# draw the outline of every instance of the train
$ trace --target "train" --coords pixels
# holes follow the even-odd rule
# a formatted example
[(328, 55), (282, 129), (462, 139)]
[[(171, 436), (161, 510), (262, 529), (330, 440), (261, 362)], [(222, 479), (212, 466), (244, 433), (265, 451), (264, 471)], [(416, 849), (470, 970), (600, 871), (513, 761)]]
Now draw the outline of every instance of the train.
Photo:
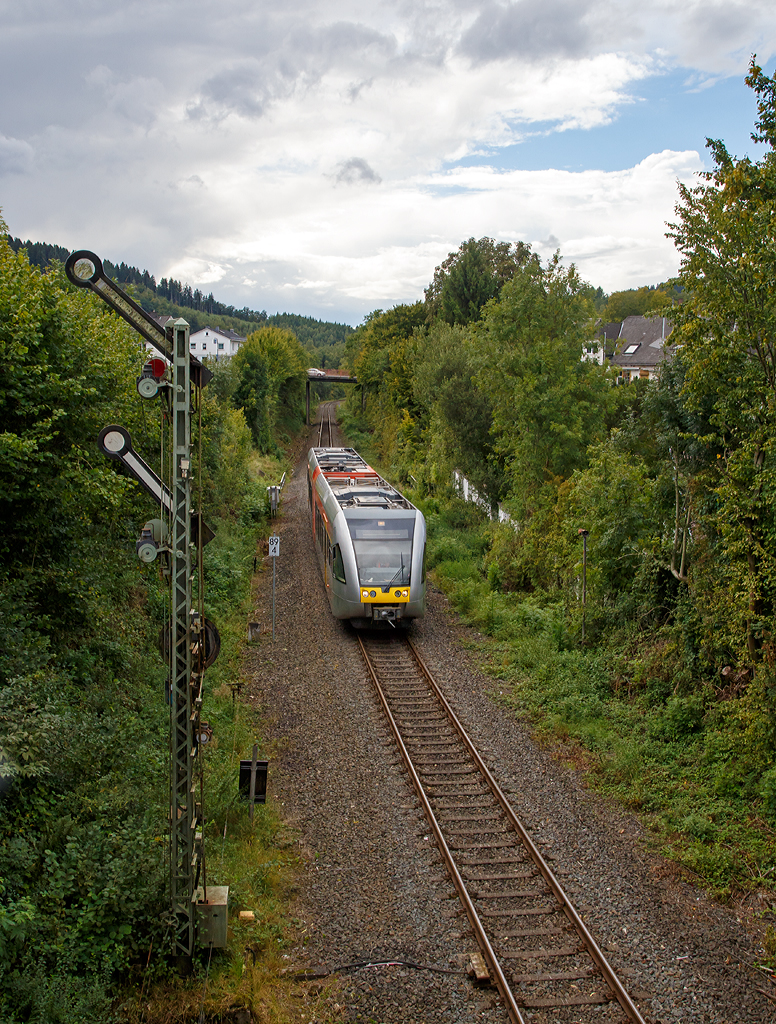
[(426, 524), (422, 513), (405, 497), (384, 479), (352, 448), (313, 447), (308, 455), (308, 495), (313, 536), (332, 614), (337, 618), (350, 621), (355, 627), (408, 627), (412, 620), (424, 616), (426, 600)]

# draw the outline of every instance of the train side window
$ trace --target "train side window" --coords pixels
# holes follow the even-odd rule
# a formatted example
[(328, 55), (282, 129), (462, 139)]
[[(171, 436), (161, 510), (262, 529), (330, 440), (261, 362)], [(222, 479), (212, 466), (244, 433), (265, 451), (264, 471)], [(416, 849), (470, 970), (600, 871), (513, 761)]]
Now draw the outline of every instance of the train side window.
[(308, 474), (308, 501), (311, 508), (313, 505), (313, 501), (312, 482), (310, 477)]
[(333, 548), (332, 572), (335, 579), (344, 584), (346, 581), (344, 566), (341, 552), (340, 545), (336, 544)]
[(424, 543), (422, 558), (421, 575), (421, 584), (425, 583), (426, 575), (426, 543)]

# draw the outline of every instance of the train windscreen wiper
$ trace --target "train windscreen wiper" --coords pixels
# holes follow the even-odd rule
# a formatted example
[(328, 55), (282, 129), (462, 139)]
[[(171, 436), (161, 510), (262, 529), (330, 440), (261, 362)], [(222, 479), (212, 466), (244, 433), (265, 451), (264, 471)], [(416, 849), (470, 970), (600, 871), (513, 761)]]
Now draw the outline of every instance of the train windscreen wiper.
[(403, 553), (400, 553), (401, 564), (400, 567), (389, 582), (382, 587), (384, 593), (390, 589), (390, 587), (398, 582), (399, 585), (405, 585), (409, 583), (409, 574), (405, 582), (404, 576), (405, 568), (403, 560)]

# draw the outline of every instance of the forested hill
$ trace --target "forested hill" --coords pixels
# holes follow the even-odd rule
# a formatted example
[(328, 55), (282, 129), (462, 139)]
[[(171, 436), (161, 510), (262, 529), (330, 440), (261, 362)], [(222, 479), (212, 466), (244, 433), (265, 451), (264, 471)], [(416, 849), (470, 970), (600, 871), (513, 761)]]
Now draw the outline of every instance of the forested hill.
[[(262, 326), (274, 326), (291, 330), (309, 352), (343, 345), (354, 329), (346, 324), (325, 321), (292, 313), (276, 313), (270, 316), (266, 310), (257, 311), (246, 307), (239, 309), (216, 300), (212, 292), (205, 296), (200, 290), (173, 279), (163, 278), (157, 283), (153, 274), (122, 262), (117, 265), (104, 258), (103, 263), (106, 272), (111, 278), (124, 286), (131, 286), (130, 291), (145, 310), (160, 313), (185, 316), (194, 332), (208, 325), (233, 330), (246, 335)], [(15, 252), (25, 248), (31, 264), (45, 269), (52, 260), (65, 261), (71, 252), (66, 248), (48, 243), (27, 241), (7, 235), (10, 246)], [(321, 354), (317, 361), (329, 366), (338, 364), (340, 349)]]

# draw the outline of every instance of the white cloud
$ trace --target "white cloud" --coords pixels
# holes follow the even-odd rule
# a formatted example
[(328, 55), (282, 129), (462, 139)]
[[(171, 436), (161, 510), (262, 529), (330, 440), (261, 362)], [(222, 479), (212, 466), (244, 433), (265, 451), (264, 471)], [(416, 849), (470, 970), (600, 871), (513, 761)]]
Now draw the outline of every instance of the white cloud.
[(11, 175), (20, 175), (28, 173), (32, 169), (33, 155), (33, 150), (31, 145), (25, 141), (14, 138), (10, 138), (0, 134), (0, 176)]
[(201, 287), (211, 285), (222, 280), (225, 276), (228, 268), (208, 260), (194, 257), (187, 257), (171, 265), (168, 272), (167, 276), (190, 284), (195, 287)]
[(286, 308), (329, 308), (332, 295), (351, 316), (375, 307), (421, 298), (435, 268), (465, 237), (488, 235), (503, 240), (528, 239), (545, 258), (559, 246), (567, 262), (575, 261), (585, 277), (609, 290), (660, 280), (675, 273), (678, 261), (671, 242), (664, 237), (666, 221), (673, 216), (677, 178), (689, 183), (702, 164), (697, 153), (662, 153), (650, 157), (632, 169), (616, 172), (515, 171), (502, 173), (484, 166), (428, 175), (377, 191), (336, 193), (324, 204), (319, 199), (323, 187), (310, 178), (303, 190), (308, 199), (291, 213), (286, 206), (245, 224), (242, 242), (205, 240), (208, 252), (222, 246), (221, 257), (254, 281), (277, 290), (282, 282)]
[(237, 303), (359, 318), (372, 307), (420, 297), (438, 262), (469, 235), (529, 239), (545, 254), (559, 241), (565, 258), (577, 260), (585, 276), (607, 288), (656, 280), (675, 269), (676, 258), (663, 233), (675, 199), (675, 182), (701, 166), (697, 153), (662, 152), (620, 172), (509, 171), (499, 164), (499, 153), (539, 134), (582, 133), (615, 122), (646, 82), (680, 65), (695, 88), (744, 68), (753, 49), (764, 62), (776, 49), (776, 12), (763, 0), (522, 0), (357, 0), (286, 0), (223, 0), (217, 9), (202, 0), (95, 5), (92, 0), (73, 0), (66, 11), (52, 0), (0, 10), (0, 200), (13, 233), (97, 251), (200, 286), (218, 283), (218, 297)]

